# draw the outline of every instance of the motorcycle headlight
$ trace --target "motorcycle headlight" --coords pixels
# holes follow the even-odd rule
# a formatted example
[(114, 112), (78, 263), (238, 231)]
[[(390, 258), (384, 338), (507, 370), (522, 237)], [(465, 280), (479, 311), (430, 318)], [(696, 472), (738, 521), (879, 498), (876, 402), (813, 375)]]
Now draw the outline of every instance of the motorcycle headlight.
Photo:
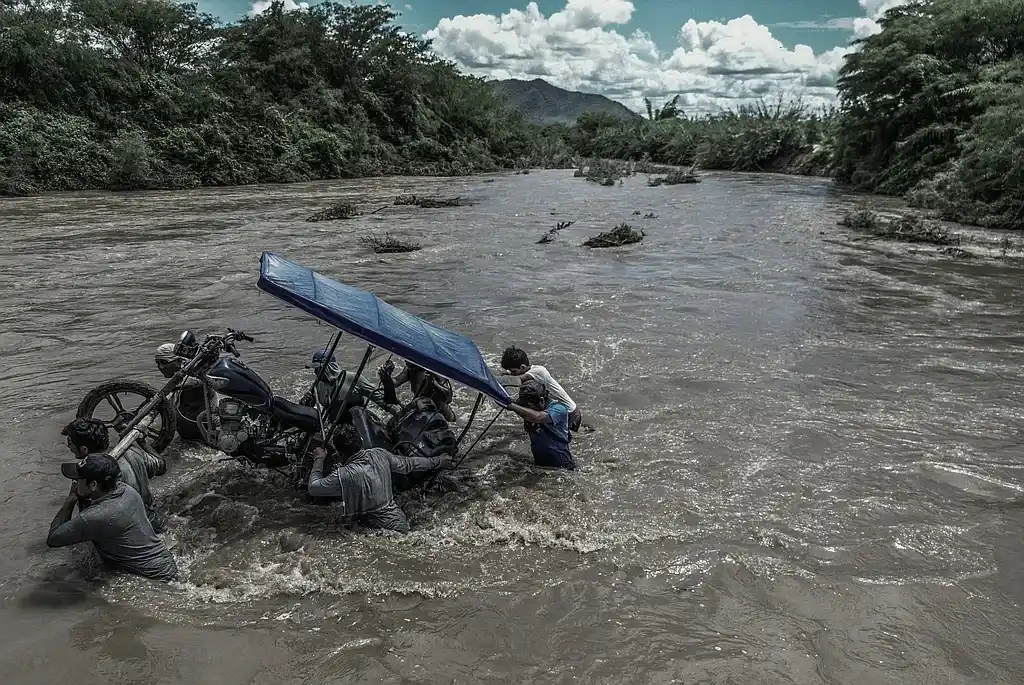
[(220, 406), (220, 412), (223, 416), (232, 417), (240, 414), (241, 406), (238, 402), (224, 400)]

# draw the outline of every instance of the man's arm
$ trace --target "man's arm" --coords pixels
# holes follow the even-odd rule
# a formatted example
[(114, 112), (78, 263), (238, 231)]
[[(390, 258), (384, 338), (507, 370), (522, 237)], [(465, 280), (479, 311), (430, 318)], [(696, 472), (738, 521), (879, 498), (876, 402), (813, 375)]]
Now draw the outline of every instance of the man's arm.
[(512, 411), (528, 422), (539, 424), (545, 424), (552, 423), (551, 416), (546, 412), (537, 411), (517, 404), (513, 402), (509, 404), (508, 409)]
[(165, 459), (151, 451), (145, 444), (138, 446), (141, 448), (137, 453), (139, 458), (143, 463), (146, 472), (148, 477), (152, 478), (166, 474), (167, 470), (167, 464)]
[(408, 474), (419, 473), (433, 470), (442, 466), (445, 461), (441, 458), (431, 458), (396, 455), (390, 452), (387, 452), (389, 460), (390, 469), (393, 473), (404, 474)]
[(326, 477), (323, 476), (324, 465), (327, 453), (323, 448), (316, 448), (313, 465), (309, 475), (308, 486), (308, 493), (314, 497), (337, 497), (342, 495), (339, 473), (337, 469)]
[(91, 539), (89, 523), (80, 514), (72, 519), (72, 512), (78, 500), (75, 484), (73, 484), (71, 492), (67, 497), (51, 523), (47, 539), (47, 545), (52, 548), (63, 547), (87, 541)]

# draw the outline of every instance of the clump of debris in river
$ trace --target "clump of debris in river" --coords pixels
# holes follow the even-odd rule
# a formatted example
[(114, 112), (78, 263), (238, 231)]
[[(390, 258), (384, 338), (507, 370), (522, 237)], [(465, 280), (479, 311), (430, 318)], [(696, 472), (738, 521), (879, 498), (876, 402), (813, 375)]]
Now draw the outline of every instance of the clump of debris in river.
[(624, 223), (617, 226), (611, 230), (590, 238), (583, 243), (583, 246), (590, 248), (604, 248), (617, 247), (641, 242), (645, 235), (642, 229), (638, 232), (629, 225)]
[(398, 196), (394, 201), (394, 205), (405, 206), (416, 206), (422, 208), (435, 208), (458, 207), (463, 206), (466, 204), (460, 197), (448, 198), (439, 198), (421, 197), (414, 195)]
[(422, 245), (414, 241), (398, 239), (386, 232), (383, 237), (373, 236), (366, 236), (361, 239), (362, 243), (373, 250), (376, 254), (386, 254), (405, 253), (417, 251), (422, 249)]
[(962, 240), (961, 236), (948, 230), (937, 223), (912, 214), (905, 214), (893, 219), (884, 219), (871, 210), (860, 210), (846, 214), (839, 222), (839, 225), (859, 231), (871, 238), (894, 240), (899, 242), (925, 244), (948, 247), (960, 246)]
[(700, 183), (701, 179), (696, 172), (697, 167), (694, 165), (687, 169), (675, 169), (671, 171), (665, 176), (661, 177), (649, 178), (647, 182), (648, 186), (655, 187), (663, 185), (694, 184)]
[(354, 204), (346, 202), (337, 203), (310, 216), (305, 221), (312, 222), (351, 219), (360, 215), (358, 207)]

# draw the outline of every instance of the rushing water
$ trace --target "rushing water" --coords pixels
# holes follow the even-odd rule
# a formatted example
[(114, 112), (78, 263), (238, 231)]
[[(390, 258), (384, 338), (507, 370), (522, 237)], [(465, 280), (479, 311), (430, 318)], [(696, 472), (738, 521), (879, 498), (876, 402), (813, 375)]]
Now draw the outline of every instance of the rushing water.
[[(0, 482), (0, 672), (4, 683), (255, 683), (1019, 683), (1024, 516), (1019, 438), (1024, 308), (1019, 264), (1004, 260), (964, 260), (848, 240), (835, 218), (852, 203), (820, 180), (764, 176), (708, 176), (701, 185), (649, 188), (637, 177), (616, 188), (598, 187), (560, 171), (462, 180), (403, 179), (157, 193), (62, 195), (0, 203)], [(187, 327), (201, 333), (235, 326), (256, 335), (242, 353), (283, 394), (294, 397), (308, 377), (302, 367), (330, 330), (254, 288), (261, 250), (273, 250), (473, 338), (493, 364), (506, 344), (518, 343), (563, 382), (597, 430), (573, 442), (580, 471), (564, 475), (534, 469), (519, 421), (502, 418), (478, 448), (456, 490), (405, 499), (415, 530), (407, 536), (357, 534), (335, 522), (331, 507), (305, 506), (279, 478), (246, 472), (209, 450), (172, 448), (172, 472), (154, 482), (186, 580), (170, 587), (126, 577), (96, 577), (81, 551), (46, 549), (45, 531), (68, 487), (56, 467), (68, 455), (59, 431), (89, 387), (117, 375), (159, 382), (151, 354)], [(473, 199), (471, 207), (437, 210), (394, 207), (348, 222), (304, 223), (304, 217), (331, 202), (354, 198), (371, 211), (401, 193), (439, 192)], [(592, 252), (578, 246), (584, 238), (624, 220), (646, 229), (640, 246)], [(422, 252), (377, 258), (358, 242), (368, 230), (421, 239)], [(548, 246), (534, 242), (560, 219), (577, 221)], [(347, 365), (359, 362), (355, 344), (342, 351)], [(464, 417), (473, 398), (461, 391), (457, 401)]]

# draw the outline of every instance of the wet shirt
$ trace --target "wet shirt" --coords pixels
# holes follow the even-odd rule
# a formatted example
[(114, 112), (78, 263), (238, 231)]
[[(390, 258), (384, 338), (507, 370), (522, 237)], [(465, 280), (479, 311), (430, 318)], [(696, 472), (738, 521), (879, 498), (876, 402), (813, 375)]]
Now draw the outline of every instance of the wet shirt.
[(530, 435), (532, 451), (536, 465), (571, 470), (575, 470), (575, 464), (569, 449), (570, 439), (569, 435), (568, 418), (570, 412), (567, 406), (560, 402), (551, 402), (545, 411), (551, 419), (551, 423), (533, 425)]
[(136, 444), (132, 444), (118, 460), (118, 464), (120, 468), (122, 480), (136, 491), (140, 495), (146, 510), (149, 521), (159, 528), (159, 516), (154, 504), (149, 482), (151, 478), (165, 474), (167, 470), (166, 461), (162, 458), (152, 454)]
[(555, 380), (544, 366), (534, 365), (529, 368), (527, 373), (530, 377), (543, 383), (546, 387), (550, 398), (552, 402), (558, 402), (563, 404), (568, 408), (568, 412), (571, 413), (577, 409), (577, 405), (559, 383)]
[(438, 458), (409, 457), (396, 455), (382, 448), (371, 448), (360, 452), (350, 461), (324, 478), (322, 469), (314, 469), (310, 474), (308, 485), (309, 495), (316, 497), (341, 497), (346, 516), (352, 516), (368, 527), (389, 529), (407, 533), (409, 529), (408, 521), (394, 500), (392, 480), (392, 474), (409, 474), (425, 472), (438, 468), (441, 464)]
[(75, 516), (60, 511), (51, 524), (47, 542), (50, 547), (62, 547), (91, 541), (102, 559), (124, 571), (159, 580), (173, 580), (178, 576), (175, 559), (154, 531), (139, 493), (123, 482), (119, 482), (111, 492), (96, 500)]

